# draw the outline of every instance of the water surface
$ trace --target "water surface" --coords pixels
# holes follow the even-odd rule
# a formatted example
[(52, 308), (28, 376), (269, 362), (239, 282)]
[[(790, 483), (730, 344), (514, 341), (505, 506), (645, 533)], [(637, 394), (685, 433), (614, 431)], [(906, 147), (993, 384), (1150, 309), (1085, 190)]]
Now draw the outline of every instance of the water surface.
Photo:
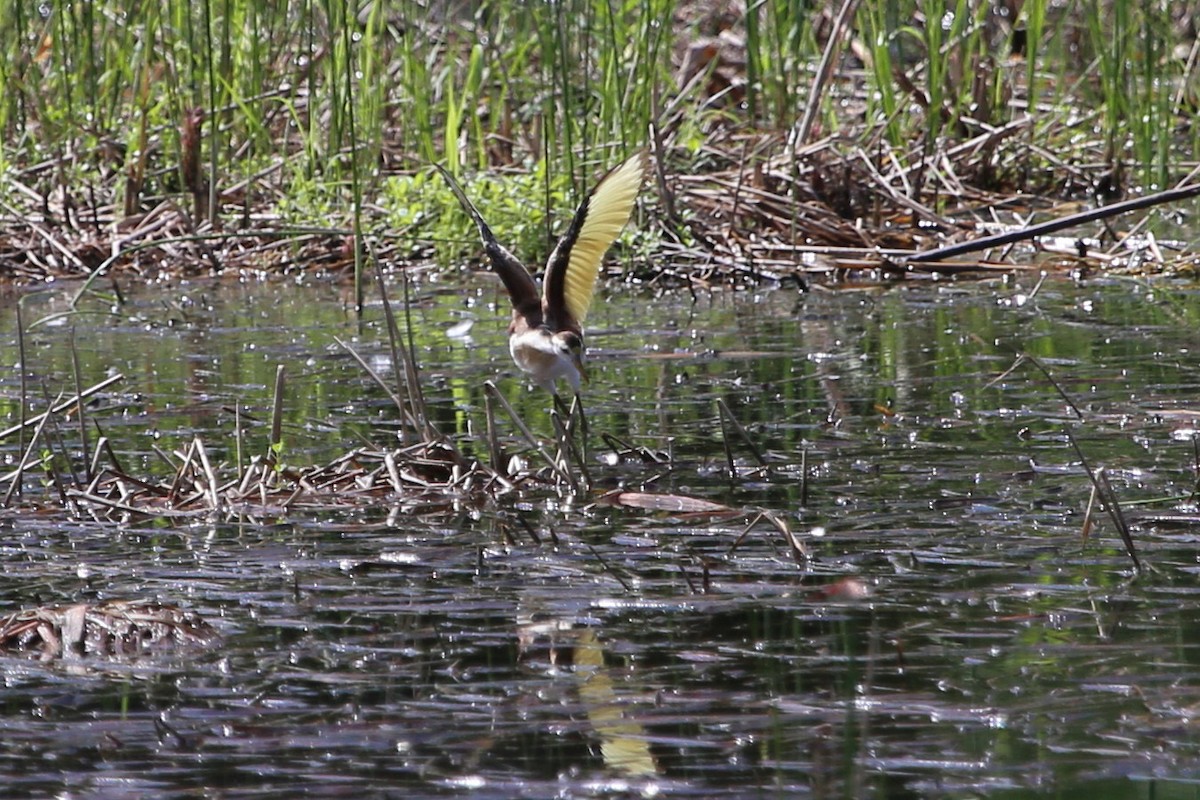
[[(1200, 762), (1193, 718), (1200, 703), (1196, 429), (1200, 295), (1186, 287), (1113, 280), (1079, 285), (1051, 279), (1036, 292), (1015, 282), (897, 284), (889, 289), (609, 295), (589, 320), (592, 382), (586, 389), (594, 493), (571, 497), (535, 487), (489, 500), (462, 498), (419, 516), (386, 501), (350, 510), (103, 522), (55, 511), (52, 490), (30, 479), (14, 509), (0, 511), (1, 609), (120, 598), (169, 599), (207, 616), (224, 634), (216, 649), (128, 662), (39, 663), (18, 653), (3, 656), (0, 772), (11, 793), (34, 796), (192, 796), (255, 797), (304, 788), (319, 796), (730, 797), (1192, 796)], [(131, 474), (170, 475), (152, 447), (177, 450), (199, 435), (216, 461), (235, 461), (238, 418), (244, 430), (243, 459), (265, 450), (276, 367), (286, 365), (284, 460), (299, 466), (323, 463), (366, 441), (395, 445), (397, 411), (337, 340), (391, 376), (380, 307), (358, 320), (335, 285), (186, 284), (137, 290), (119, 307), (88, 301), (82, 314), (66, 315), (65, 293), (47, 292), (23, 301), (31, 407), (74, 391), (72, 348), (85, 386), (118, 372), (125, 378), (89, 407)], [(493, 280), (453, 280), (411, 287), (416, 348), (437, 426), (481, 458), (485, 380), (493, 379), (534, 430), (549, 435), (548, 397), (526, 386), (507, 357), (503, 304)], [(1145, 570), (1139, 575), (1106, 515), (1082, 538), (1091, 485), (1067, 432), (1095, 468), (1104, 467), (1125, 508)], [(595, 502), (604, 490), (692, 496), (732, 507), (731, 515), (691, 515)], [(0, 374), (0, 426), (16, 424), (19, 385), (15, 369)], [(661, 464), (615, 459), (602, 433), (664, 456)], [(750, 447), (722, 426), (716, 401), (723, 400), (769, 464), (761, 470)], [(19, 363), (12, 307), (0, 316), (0, 360)], [(502, 416), (505, 448), (536, 460)], [(792, 531), (802, 556), (768, 518), (746, 529), (762, 510)], [(13, 436), (0, 443), (6, 473), (19, 456)], [(63, 425), (64, 447), (77, 450), (78, 434)]]

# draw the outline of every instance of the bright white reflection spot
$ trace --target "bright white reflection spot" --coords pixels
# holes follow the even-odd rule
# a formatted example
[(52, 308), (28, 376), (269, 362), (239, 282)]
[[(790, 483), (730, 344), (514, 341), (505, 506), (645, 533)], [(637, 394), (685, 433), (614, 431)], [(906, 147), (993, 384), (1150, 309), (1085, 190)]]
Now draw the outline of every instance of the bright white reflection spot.
[(449, 327), (446, 332), (447, 337), (454, 339), (463, 339), (467, 337), (474, 324), (474, 320), (467, 319)]

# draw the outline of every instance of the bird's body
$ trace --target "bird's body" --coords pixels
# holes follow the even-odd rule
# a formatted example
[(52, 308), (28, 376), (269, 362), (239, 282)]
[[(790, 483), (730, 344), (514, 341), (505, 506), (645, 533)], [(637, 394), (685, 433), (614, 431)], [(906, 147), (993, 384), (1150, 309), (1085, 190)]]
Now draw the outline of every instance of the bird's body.
[(534, 278), (518, 259), (500, 244), (480, 214), (445, 168), (437, 167), (462, 206), (474, 221), (494, 270), (498, 273), (512, 301), (513, 313), (509, 329), (509, 345), (514, 362), (540, 386), (554, 394), (558, 379), (565, 378), (577, 395), (586, 376), (583, 365), (583, 325), (592, 302), (596, 280), (603, 257), (630, 217), (645, 171), (645, 154), (641, 152), (606, 174), (578, 208), (567, 231), (561, 236), (548, 260), (540, 294)]

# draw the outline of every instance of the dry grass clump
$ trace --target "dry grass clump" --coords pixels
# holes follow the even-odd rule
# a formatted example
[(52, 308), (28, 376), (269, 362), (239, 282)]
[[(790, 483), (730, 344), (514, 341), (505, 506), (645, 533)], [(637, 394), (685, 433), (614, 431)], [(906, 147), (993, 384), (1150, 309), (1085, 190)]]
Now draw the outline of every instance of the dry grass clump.
[(131, 661), (184, 648), (207, 647), (219, 639), (218, 631), (199, 615), (173, 604), (151, 601), (108, 601), (94, 604), (82, 603), (67, 606), (47, 606), (25, 609), (0, 617), (0, 650), (36, 654), (41, 661), (86, 659), (90, 662)]

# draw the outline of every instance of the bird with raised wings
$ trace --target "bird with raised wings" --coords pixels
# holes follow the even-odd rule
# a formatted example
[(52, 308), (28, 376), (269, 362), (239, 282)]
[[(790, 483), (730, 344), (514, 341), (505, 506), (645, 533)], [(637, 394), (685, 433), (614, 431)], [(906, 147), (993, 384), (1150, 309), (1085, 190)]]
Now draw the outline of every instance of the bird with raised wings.
[(647, 156), (642, 151), (607, 173), (579, 206), (570, 225), (551, 252), (545, 271), (540, 296), (536, 281), (527, 268), (501, 244), (452, 176), (441, 165), (435, 165), (463, 207), (475, 222), (488, 257), (505, 286), (514, 308), (509, 330), (509, 349), (517, 366), (532, 377), (536, 384), (555, 394), (557, 379), (566, 378), (576, 396), (587, 377), (583, 361), (584, 353), (583, 326), (592, 303), (598, 272), (605, 254), (628, 221), (643, 180)]

